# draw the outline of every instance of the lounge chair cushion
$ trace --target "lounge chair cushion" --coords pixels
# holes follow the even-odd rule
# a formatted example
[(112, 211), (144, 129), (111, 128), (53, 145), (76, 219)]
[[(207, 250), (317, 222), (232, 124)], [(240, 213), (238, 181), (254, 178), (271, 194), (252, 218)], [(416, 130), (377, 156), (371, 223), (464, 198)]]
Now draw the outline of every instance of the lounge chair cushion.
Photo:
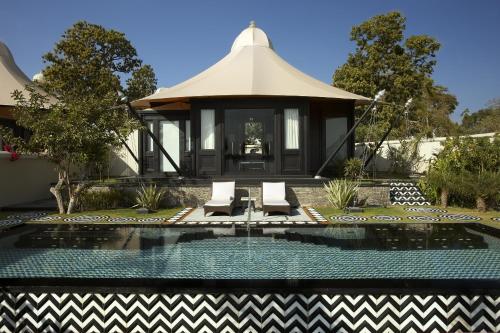
[(205, 203), (205, 206), (219, 207), (228, 206), (231, 204), (232, 200), (209, 200), (209, 201)]
[(267, 205), (269, 200), (281, 200), (285, 201), (286, 195), (286, 191), (285, 184), (284, 182), (280, 182), (272, 183), (264, 182), (262, 188), (263, 193), (262, 194), (263, 202)]
[(234, 199), (235, 187), (235, 183), (234, 181), (232, 182), (213, 182), (212, 187), (212, 196), (211, 201), (226, 201), (226, 205), (228, 201), (232, 201)]
[(290, 206), (289, 202), (285, 200), (265, 200), (264, 203), (264, 205), (269, 206), (286, 206), (286, 207)]

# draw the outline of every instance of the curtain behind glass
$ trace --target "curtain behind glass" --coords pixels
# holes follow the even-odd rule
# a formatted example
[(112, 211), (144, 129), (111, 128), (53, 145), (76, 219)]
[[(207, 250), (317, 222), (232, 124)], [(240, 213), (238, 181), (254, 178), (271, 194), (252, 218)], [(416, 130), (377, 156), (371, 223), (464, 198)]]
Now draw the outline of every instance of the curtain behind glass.
[(202, 109), (201, 112), (201, 149), (209, 150), (210, 149), (215, 149), (215, 110), (209, 109)]
[(285, 135), (285, 149), (299, 149), (299, 109), (284, 109)]
[(190, 120), (186, 120), (185, 123), (185, 151), (187, 152), (191, 151), (191, 127)]

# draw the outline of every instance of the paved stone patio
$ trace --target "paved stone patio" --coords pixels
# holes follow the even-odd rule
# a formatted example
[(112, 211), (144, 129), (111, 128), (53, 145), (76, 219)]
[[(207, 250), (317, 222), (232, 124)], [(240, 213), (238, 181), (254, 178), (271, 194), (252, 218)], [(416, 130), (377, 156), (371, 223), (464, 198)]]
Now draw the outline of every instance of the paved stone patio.
[[(209, 214), (204, 216), (203, 208), (197, 208), (183, 219), (184, 222), (217, 222), (221, 223), (248, 222), (248, 209), (236, 207), (233, 212), (233, 216), (229, 216), (225, 214)], [(301, 207), (296, 209), (292, 209), (292, 213), (290, 216), (282, 214), (270, 214), (266, 216), (263, 216), (263, 212), (259, 210), (254, 212), (252, 209), (250, 216), (250, 221), (255, 222), (280, 223), (283, 222), (316, 222), (308, 214), (307, 215)]]

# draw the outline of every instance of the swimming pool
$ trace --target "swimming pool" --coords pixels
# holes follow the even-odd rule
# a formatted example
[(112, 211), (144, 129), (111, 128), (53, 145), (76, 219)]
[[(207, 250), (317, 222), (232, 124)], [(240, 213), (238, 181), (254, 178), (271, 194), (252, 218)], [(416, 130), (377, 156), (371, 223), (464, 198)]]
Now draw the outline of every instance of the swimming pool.
[(186, 228), (136, 227), (121, 225), (40, 225), (30, 224), (0, 233), (0, 331), (111, 332), (147, 331), (154, 332), (344, 332), (370, 331), (409, 332), (499, 331), (500, 282), (500, 239), (498, 230), (478, 224), (404, 224), (336, 225), (332, 227), (248, 228), (223, 227), (211, 228)]
[(483, 279), (495, 281), (500, 279), (500, 240), (495, 230), (478, 224), (392, 224), (354, 225), (348, 224), (329, 227), (287, 228), (159, 228), (101, 225), (28, 225), (11, 230), (0, 235), (0, 278), (39, 278), (200, 279), (272, 279), (288, 280), (345, 279)]

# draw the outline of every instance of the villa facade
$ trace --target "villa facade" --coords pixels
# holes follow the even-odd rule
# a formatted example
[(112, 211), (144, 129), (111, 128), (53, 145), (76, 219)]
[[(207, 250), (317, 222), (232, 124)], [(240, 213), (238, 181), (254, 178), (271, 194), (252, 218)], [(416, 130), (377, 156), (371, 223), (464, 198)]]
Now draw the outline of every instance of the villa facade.
[[(235, 40), (229, 53), (213, 66), (190, 79), (172, 87), (160, 89), (152, 95), (131, 103), (138, 111), (146, 125), (157, 138), (184, 175), (195, 177), (229, 176), (234, 177), (313, 176), (353, 124), (354, 106), (369, 102), (368, 98), (347, 92), (317, 80), (301, 72), (289, 64), (276, 53), (269, 37), (252, 22)], [(139, 174), (149, 176), (166, 176), (176, 174), (174, 167), (147, 133), (143, 131), (139, 138)], [(351, 137), (338, 155), (338, 159), (344, 159), (354, 154), (354, 137)]]

